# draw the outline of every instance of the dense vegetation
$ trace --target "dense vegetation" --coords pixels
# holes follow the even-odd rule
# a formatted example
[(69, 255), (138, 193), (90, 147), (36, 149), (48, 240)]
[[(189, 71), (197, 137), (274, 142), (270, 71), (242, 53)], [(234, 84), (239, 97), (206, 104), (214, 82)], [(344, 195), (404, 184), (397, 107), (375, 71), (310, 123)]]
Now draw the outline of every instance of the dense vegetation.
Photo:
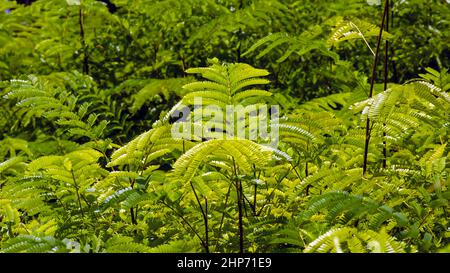
[[(38, 0), (28, 5), (7, 1), (0, 1), (0, 252), (450, 252), (450, 194), (449, 183), (450, 77), (449, 73), (450, 5), (447, 1), (413, 0), (406, 1), (346, 0), (327, 1), (225, 0)], [(207, 117), (195, 118), (195, 111), (209, 111), (211, 105), (251, 106), (255, 104), (280, 105), (279, 120), (263, 120), (280, 135), (276, 147), (269, 147), (265, 137), (221, 139), (224, 124), (210, 123)], [(186, 118), (190, 131), (187, 138), (176, 138), (171, 132), (176, 120), (172, 117), (182, 104), (193, 110)], [(200, 109), (193, 104), (196, 98), (202, 98), (204, 107)], [(250, 132), (250, 118), (242, 130)]]

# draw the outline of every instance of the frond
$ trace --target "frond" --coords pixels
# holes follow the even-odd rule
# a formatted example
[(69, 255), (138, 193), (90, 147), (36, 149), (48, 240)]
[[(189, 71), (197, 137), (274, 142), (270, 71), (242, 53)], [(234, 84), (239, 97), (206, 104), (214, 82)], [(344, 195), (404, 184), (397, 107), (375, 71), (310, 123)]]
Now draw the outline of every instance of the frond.
[(447, 110), (450, 105), (450, 95), (438, 87), (429, 82), (423, 81), (415, 81), (407, 85), (411, 85), (414, 89), (416, 95), (424, 99), (429, 103), (442, 108), (447, 107)]
[[(242, 54), (242, 56), (245, 56), (253, 52), (257, 49), (263, 45), (267, 43), (272, 42), (272, 46), (275, 41), (278, 41), (271, 49), (286, 42), (290, 41), (289, 36), (287, 33), (279, 32), (277, 33), (273, 33), (266, 36), (261, 39), (260, 39), (250, 47), (247, 51)], [(266, 55), (261, 53), (258, 56), (260, 57), (264, 55)]]
[(433, 68), (428, 67), (424, 69), (428, 72), (425, 74), (418, 74), (421, 78), (426, 80), (426, 82), (431, 83), (436, 86), (440, 88), (443, 92), (447, 92), (450, 88), (450, 78), (448, 73), (448, 69), (443, 68), (440, 72), (433, 69)]
[[(361, 196), (351, 195), (349, 193), (341, 191), (336, 191), (332, 192), (325, 193), (312, 199), (309, 204), (308, 209), (306, 213), (308, 215), (313, 215), (324, 209), (328, 209), (327, 216), (327, 220), (331, 222), (338, 220), (340, 216), (344, 214), (350, 214), (355, 216), (361, 213), (369, 213), (378, 207), (377, 203), (369, 199), (365, 198)], [(350, 215), (347, 215), (346, 220), (349, 220), (348, 217)]]
[(312, 252), (320, 252), (324, 253), (329, 252), (343, 252), (340, 244), (342, 239), (346, 239), (351, 236), (353, 229), (344, 227), (345, 228), (335, 228), (330, 230), (323, 234), (313, 241), (307, 245), (304, 251), (305, 253)]
[[(97, 139), (103, 136), (103, 132), (108, 124), (108, 120), (101, 120), (97, 118), (101, 115), (92, 114), (86, 118), (87, 111), (92, 111), (91, 107), (103, 107), (102, 112), (105, 112), (105, 102), (96, 98), (101, 94), (90, 92), (91, 88), (96, 91), (93, 87), (93, 79), (77, 72), (61, 72), (43, 76), (39, 76), (29, 75), (27, 80), (11, 80), (7, 89), (8, 93), (4, 97), (7, 99), (17, 101), (16, 106), (20, 108), (18, 112), (18, 117), (23, 125), (26, 126), (36, 119), (44, 118), (65, 129), (63, 132), (72, 137), (87, 137), (91, 139)], [(100, 105), (91, 105), (96, 99)], [(89, 99), (89, 102), (82, 102)], [(88, 93), (83, 96), (83, 92)], [(75, 92), (81, 92), (77, 95)]]
[(215, 66), (214, 65), (210, 67), (204, 67), (190, 68), (186, 70), (186, 73), (195, 74), (201, 74), (203, 78), (207, 79), (213, 82), (220, 83), (218, 84), (226, 85), (228, 84), (228, 80), (226, 76), (223, 72), (223, 71), (219, 69)]
[(132, 187), (128, 187), (119, 190), (108, 196), (102, 201), (98, 200), (102, 202), (100, 206), (100, 210), (103, 211), (111, 207), (116, 206), (121, 202), (125, 200), (130, 195), (136, 191), (131, 188)]
[(150, 162), (175, 150), (182, 151), (190, 148), (194, 145), (189, 141), (179, 139), (175, 139), (172, 137), (170, 125), (160, 125), (140, 135), (130, 142), (117, 150), (111, 155), (111, 160), (106, 167), (129, 165), (135, 168), (143, 167)]
[(234, 165), (239, 166), (240, 170), (244, 172), (252, 170), (252, 164), (259, 166), (263, 166), (272, 159), (272, 152), (263, 146), (248, 140), (221, 140), (213, 139), (208, 141), (198, 144), (181, 156), (174, 164), (174, 175), (186, 183), (192, 179), (201, 165), (213, 161), (215, 156), (225, 155), (228, 157), (227, 164), (232, 166)]
[(142, 206), (146, 204), (144, 203), (152, 203), (155, 199), (155, 194), (153, 193), (148, 193), (139, 191), (135, 191), (128, 195), (122, 204), (122, 208), (127, 209), (128, 209), (138, 206), (136, 205)]
[(182, 102), (186, 103), (187, 104), (192, 105), (195, 103), (195, 99), (197, 98), (201, 98), (202, 100), (202, 104), (209, 105), (209, 104), (216, 105), (224, 107), (228, 104), (230, 103), (230, 98), (226, 93), (219, 91), (210, 90), (206, 90), (204, 91), (199, 91), (191, 92), (186, 95), (183, 97)]
[(31, 235), (20, 235), (12, 239), (8, 240), (2, 248), (1, 252), (4, 253), (51, 253), (70, 252), (70, 250), (64, 242), (57, 239), (51, 236), (47, 236), (43, 237)]
[(279, 124), (274, 126), (278, 127), (281, 140), (283, 140), (283, 137), (290, 137), (299, 138), (307, 140), (314, 141), (317, 139), (313, 134), (302, 128), (294, 125), (284, 124)]
[(219, 64), (218, 59), (213, 59), (211, 67), (191, 68), (186, 71), (188, 73), (195, 73), (200, 74), (205, 78), (211, 81), (198, 81), (184, 85), (183, 88), (188, 90), (189, 93), (183, 98), (183, 102), (187, 102), (192, 105), (194, 98), (199, 98), (211, 100), (210, 105), (215, 103), (220, 106), (240, 104), (245, 99), (252, 97), (261, 97), (268, 96), (272, 93), (264, 90), (254, 89), (245, 89), (251, 86), (269, 84), (268, 80), (260, 77), (268, 76), (269, 72), (267, 70), (255, 68), (247, 64), (242, 63), (224, 64)]
[[(227, 85), (210, 81), (197, 81), (199, 82), (194, 82), (183, 85), (185, 86), (182, 87), (190, 92), (199, 91), (210, 90), (215, 91), (221, 93), (227, 93), (228, 91)], [(224, 68), (221, 67), (222, 73), (225, 73)], [(189, 69), (185, 72), (190, 73), (192, 70)]]
[(0, 141), (0, 157), (6, 156), (8, 153), (10, 157), (14, 157), (18, 155), (25, 154), (29, 156), (33, 155), (32, 151), (30, 150), (29, 143), (25, 140), (19, 138), (15, 138), (7, 137)]
[[(327, 42), (328, 46), (336, 45), (343, 41), (355, 39), (365, 39), (369, 37), (378, 36), (380, 31), (379, 27), (372, 24), (366, 21), (355, 18), (353, 18), (350, 20), (345, 20), (341, 17), (337, 17), (336, 24)], [(382, 39), (389, 39), (393, 36), (387, 32), (383, 30)]]
[(396, 239), (387, 234), (384, 230), (377, 232), (371, 230), (363, 231), (358, 231), (356, 228), (346, 227), (334, 228), (325, 233), (309, 244), (307, 246), (304, 251), (307, 252), (319, 252), (323, 253), (328, 252), (333, 252), (337, 253), (357, 251), (358, 252), (386, 252), (391, 253), (400, 252), (404, 252), (404, 244), (396, 241)]
[(305, 178), (296, 186), (299, 191), (303, 191), (308, 185), (320, 188), (326, 185), (332, 189), (340, 190), (344, 189), (350, 185), (355, 184), (361, 183), (362, 180), (360, 174), (362, 169), (358, 168), (344, 170), (336, 168), (321, 168), (316, 172), (309, 175)]
[(17, 168), (19, 164), (23, 162), (27, 159), (24, 157), (13, 157), (1, 163), (0, 164), (0, 174), (6, 173), (6, 172), (8, 169)]
[(255, 89), (250, 89), (240, 92), (238, 92), (233, 98), (233, 103), (237, 103), (236, 104), (250, 97), (260, 97), (271, 96), (272, 94), (271, 92), (263, 90)]
[(135, 242), (134, 242), (133, 238), (119, 235), (116, 235), (109, 239), (105, 244), (105, 248), (106, 252), (111, 253), (146, 253), (150, 251), (150, 249), (148, 246)]
[(317, 38), (322, 32), (322, 27), (315, 25), (317, 26), (312, 27), (306, 31), (297, 36), (293, 36), (283, 32), (270, 34), (259, 40), (248, 49), (243, 55), (248, 55), (264, 45), (266, 48), (259, 53), (256, 57), (257, 60), (275, 49), (283, 45), (287, 47), (284, 53), (276, 62), (283, 62), (294, 53), (301, 56), (314, 50), (318, 50), (322, 54), (331, 58), (337, 61), (339, 58), (337, 54), (327, 49), (324, 41)]
[(183, 240), (172, 241), (166, 244), (160, 245), (156, 247), (151, 248), (149, 251), (151, 253), (187, 253), (198, 252), (198, 241), (194, 239), (187, 240), (185, 239)]
[(132, 112), (137, 112), (147, 101), (151, 99), (155, 96), (161, 94), (167, 99), (173, 95), (180, 97), (183, 95), (182, 86), (191, 80), (191, 78), (174, 78), (172, 79), (153, 79), (148, 82), (142, 89), (132, 96), (133, 102), (132, 106), (130, 108)]
[[(238, 80), (237, 79), (232, 83), (231, 88), (231, 93), (235, 95), (240, 90), (246, 87), (251, 86), (258, 85), (262, 85), (270, 83), (270, 81), (266, 79), (252, 78), (246, 78), (248, 79)], [(245, 71), (242, 71), (242, 73), (245, 73)], [(267, 95), (265, 92), (264, 95)]]
[(20, 215), (18, 210), (13, 207), (12, 202), (11, 200), (7, 199), (2, 199), (0, 196), (0, 215), (3, 220), (3, 216), (4, 218), (4, 222), (15, 223), (17, 223), (20, 219)]

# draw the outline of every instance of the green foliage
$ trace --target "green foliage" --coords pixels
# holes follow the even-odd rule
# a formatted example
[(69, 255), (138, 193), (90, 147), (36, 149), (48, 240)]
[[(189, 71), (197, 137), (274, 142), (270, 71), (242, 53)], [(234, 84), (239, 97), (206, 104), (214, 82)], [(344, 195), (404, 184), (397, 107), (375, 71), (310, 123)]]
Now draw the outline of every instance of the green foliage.
[[(379, 27), (367, 22), (358, 19), (348, 20), (344, 20), (338, 17), (336, 20), (336, 24), (332, 34), (327, 41), (328, 46), (334, 46), (344, 41), (356, 39), (363, 39), (367, 43), (366, 37), (378, 36), (380, 31)], [(388, 39), (393, 36), (383, 30), (382, 36), (380, 36), (384, 39)], [(374, 53), (372, 49), (368, 43), (367, 45), (374, 55)]]
[(41, 237), (30, 235), (22, 235), (10, 240), (4, 247), (2, 253), (18, 253), (22, 252), (31, 253), (56, 253), (73, 252), (77, 251), (71, 251), (74, 247), (73, 243), (67, 239), (60, 241), (50, 236)]
[[(395, 1), (391, 7), (389, 31), (382, 31), (381, 53), (388, 40), (387, 89), (382, 84), (383, 52), (377, 67), (373, 96), (369, 97), (371, 71), (382, 9), (371, 1), (185, 0), (113, 1), (118, 10), (112, 13), (98, 1), (39, 0), (25, 7), (12, 1), (0, 1), (0, 252), (75, 252), (80, 253), (133, 252), (449, 252), (450, 235), (449, 226), (450, 194), (449, 185), (450, 75), (448, 71), (449, 5), (442, 1)], [(257, 107), (279, 105), (279, 119), (269, 115), (250, 115), (260, 111)], [(278, 135), (257, 135), (251, 124), (257, 121)], [(366, 174), (362, 170), (365, 147), (367, 118), (370, 122)], [(234, 112), (231, 119), (211, 119), (221, 115), (226, 118), (229, 105), (245, 117), (241, 119)], [(232, 132), (227, 126), (238, 123), (242, 126)]]
[(201, 75), (209, 81), (196, 82), (190, 83), (183, 86), (188, 92), (183, 98), (182, 102), (188, 104), (192, 104), (194, 98), (201, 98), (205, 100), (203, 103), (207, 105), (210, 104), (221, 106), (241, 104), (245, 105), (245, 100), (254, 96), (271, 96), (270, 92), (258, 89), (250, 89), (247, 87), (257, 85), (268, 84), (269, 81), (260, 77), (269, 75), (268, 71), (261, 69), (256, 69), (246, 64), (240, 64), (220, 65), (217, 59), (213, 59), (211, 67), (199, 68), (192, 68), (185, 71), (188, 73), (194, 73), (203, 74)]
[(264, 50), (259, 53), (256, 57), (258, 59), (266, 55), (271, 51), (280, 46), (284, 44), (289, 45), (286, 51), (276, 62), (282, 62), (286, 60), (291, 54), (295, 53), (300, 56), (302, 56), (314, 50), (318, 50), (322, 55), (328, 56), (332, 58), (336, 61), (339, 59), (338, 55), (330, 51), (326, 48), (326, 44), (318, 38), (322, 32), (321, 26), (316, 26), (311, 29), (302, 33), (297, 37), (291, 37), (286, 33), (278, 33), (270, 34), (257, 42), (244, 53), (244, 56), (256, 50), (263, 45), (270, 43)]
[(336, 253), (349, 252), (359, 253), (370, 252), (378, 253), (382, 252), (395, 253), (404, 252), (403, 249), (402, 244), (397, 242), (385, 232), (378, 233), (370, 230), (360, 232), (354, 228), (346, 227), (344, 228), (337, 228), (329, 231), (322, 235), (312, 242), (305, 248), (305, 252), (332, 252)]

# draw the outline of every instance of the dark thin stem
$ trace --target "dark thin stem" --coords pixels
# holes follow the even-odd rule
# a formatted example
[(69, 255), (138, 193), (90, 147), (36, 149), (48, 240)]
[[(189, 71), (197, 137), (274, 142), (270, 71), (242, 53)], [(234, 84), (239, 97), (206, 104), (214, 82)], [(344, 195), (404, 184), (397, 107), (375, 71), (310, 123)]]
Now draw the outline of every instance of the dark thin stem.
[[(256, 213), (256, 209), (253, 205), (251, 201), (244, 195), (246, 194), (242, 194), (242, 200), (244, 207), (245, 212), (245, 216), (247, 216), (247, 208), (246, 204), (248, 204), (249, 205), (251, 210), (252, 210), (252, 214), (253, 216), (257, 216)], [(233, 185), (236, 189), (237, 190), (236, 184), (231, 183), (230, 186), (231, 188)]]
[(255, 216), (256, 216), (255, 208), (254, 208), (252, 203), (243, 193), (242, 195), (243, 203), (245, 211), (245, 214), (247, 217), (246, 204), (248, 204), (252, 211), (252, 215)]
[(208, 224), (208, 204), (207, 197), (205, 197), (205, 211), (206, 217), (204, 218), (205, 220), (205, 236), (206, 252), (209, 253), (209, 241)]
[(188, 221), (179, 213), (173, 208), (169, 205), (163, 201), (160, 202), (163, 204), (174, 212), (179, 218), (185, 222), (190, 229), (196, 236), (200, 241), (202, 246), (205, 247), (205, 243), (202, 238), (196, 231)]
[(309, 195), (309, 191), (312, 186), (313, 185), (308, 184), (305, 189), (305, 193), (307, 197)]
[(236, 54), (237, 54), (236, 59), (239, 64), (242, 61), (241, 54), (242, 56), (241, 51), (241, 43), (240, 39), (241, 40), (242, 31), (243, 30), (239, 29), (238, 38), (239, 42), (238, 40), (238, 46)]
[(72, 169), (71, 171), (72, 179), (73, 179), (76, 191), (77, 198), (79, 206), (80, 212), (83, 218), (84, 218), (84, 213), (82, 207), (80, 195), (78, 189), (79, 191), (79, 189), (74, 173)]
[(81, 199), (85, 202), (88, 207), (89, 210), (91, 207), (90, 203), (88, 201), (84, 195), (82, 194), (80, 194)]
[[(384, 64), (384, 90), (388, 89), (387, 88), (388, 77), (389, 51), (389, 44), (388, 40), (385, 41)], [(384, 170), (387, 166), (387, 150), (386, 137), (386, 133), (387, 132), (383, 131), (383, 158), (382, 167)], [(386, 22), (384, 30), (389, 31), (389, 6), (390, 8), (389, 0), (386, 0), (387, 9), (388, 9), (386, 13)], [(383, 127), (387, 126), (383, 123)]]
[[(190, 182), (190, 185), (194, 193), (198, 206), (200, 207), (201, 213), (202, 214), (205, 228), (205, 237), (206, 237), (205, 241), (205, 245), (204, 245), (206, 253), (209, 253), (208, 236), (208, 224), (207, 213), (204, 211), (203, 206), (202, 206), (196, 191), (194, 187), (192, 182)], [(207, 203), (206, 198), (205, 196), (206, 205), (207, 207)]]
[[(308, 166), (308, 161), (305, 155), (305, 162), (306, 160), (305, 167), (305, 178), (309, 175)], [(306, 151), (309, 155), (309, 139), (308, 139), (306, 147)], [(308, 125), (308, 130), (310, 133), (311, 129), (311, 125)]]
[[(253, 204), (252, 209), (254, 215), (256, 214), (256, 210), (257, 194), (257, 183), (255, 183), (254, 188)], [(249, 204), (251, 205), (250, 202)]]
[[(137, 218), (136, 220), (137, 212), (135, 217), (135, 215), (134, 208), (133, 207), (129, 209), (131, 218), (131, 222), (133, 225), (137, 225)], [(134, 179), (133, 178), (130, 184), (130, 187), (133, 188), (134, 188), (134, 187), (136, 180)], [(143, 162), (142, 164), (144, 164)], [(144, 161), (145, 163), (145, 160)], [(142, 172), (141, 173), (142, 175)]]
[(254, 188), (253, 205), (253, 206), (249, 203), (252, 208), (253, 214), (254, 215), (256, 214), (256, 210), (257, 194), (257, 185), (258, 187), (257, 181), (260, 181), (255, 179), (260, 179), (259, 178), (259, 175), (258, 178), (256, 176), (256, 167), (254, 163), (253, 165), (254, 177), (255, 181)]
[(137, 225), (137, 221), (135, 217), (134, 210), (134, 208), (130, 208), (131, 221), (133, 225)]
[(236, 164), (234, 159), (233, 157), (234, 175), (235, 181), (237, 198), (238, 212), (238, 219), (239, 239), (239, 251), (240, 253), (244, 253), (244, 240), (243, 221), (242, 198), (243, 194), (242, 189), (242, 184), (237, 174), (237, 169)]
[(85, 39), (84, 24), (83, 6), (81, 2), (79, 10), (79, 20), (80, 32), (81, 42), (83, 50), (83, 73), (85, 74), (89, 74), (89, 56), (87, 51), (87, 47)]
[(237, 180), (236, 183), (237, 188), (238, 188), (237, 192), (237, 196), (238, 200), (237, 199), (238, 205), (238, 214), (239, 220), (238, 218), (239, 224), (239, 245), (240, 253), (244, 253), (244, 240), (243, 221), (242, 201), (242, 194), (243, 196), (242, 189), (242, 182), (239, 180)]
[[(385, 169), (386, 169), (387, 165), (387, 154), (386, 139), (385, 141), (386, 137), (386, 133), (387, 132), (383, 131), (383, 155), (382, 168)], [(385, 124), (383, 124), (383, 127), (387, 125)]]
[(192, 189), (195, 196), (197, 202), (199, 206), (203, 217), (207, 216), (206, 215), (204, 211), (198, 196), (194, 187), (191, 181), (190, 184), (190, 185)]
[[(392, 47), (389, 48), (390, 54), (389, 53), (390, 58), (390, 62), (392, 67), (391, 74), (391, 82), (397, 83), (398, 81), (397, 69), (395, 61), (393, 57), (394, 55), (394, 51)], [(395, 8), (394, 10), (395, 4), (394, 6), (394, 1), (390, 1), (390, 16), (388, 20), (389, 20), (391, 29), (394, 29), (394, 16)]]
[[(373, 96), (373, 90), (376, 77), (376, 70), (378, 62), (378, 58), (380, 50), (381, 40), (384, 27), (385, 23), (385, 19), (387, 14), (388, 8), (388, 1), (386, 1), (382, 18), (382, 20), (378, 37), (377, 44), (372, 70), (372, 75), (370, 85), (369, 99)], [(370, 121), (369, 117), (367, 117), (366, 122), (365, 143), (363, 163), (363, 175), (365, 175), (367, 170), (367, 162), (369, 145), (371, 134), (370, 125)]]
[(160, 46), (160, 45), (156, 43), (154, 44), (153, 45), (153, 50), (154, 50), (153, 54), (154, 52), (153, 57), (153, 62), (156, 63), (158, 55), (158, 53)]
[[(256, 214), (256, 216), (258, 216), (262, 213), (263, 209), (264, 209), (271, 199), (276, 189), (277, 188), (273, 188), (269, 195), (266, 199), (266, 201), (260, 209)], [(276, 186), (288, 175), (291, 170), (291, 167), (281, 178), (279, 181), (277, 178), (277, 184), (274, 186)]]
[[(241, 28), (240, 27), (237, 33), (237, 40), (238, 46), (236, 54), (236, 60), (238, 63), (242, 61), (241, 55), (241, 42), (243, 33)], [(243, 0), (239, 0), (238, 9), (239, 10), (241, 10), (244, 6)]]
[[(12, 227), (13, 223), (9, 222), (7, 222), (7, 225), (8, 233), (7, 233), (10, 238), (14, 237), (14, 233)], [(0, 219), (1, 221), (1, 217)]]
[[(223, 225), (226, 211), (226, 209), (228, 202), (231, 190), (232, 184), (230, 184), (228, 188), (225, 200), (224, 206), (224, 210), (223, 210), (221, 219), (219, 227), (219, 231), (218, 233), (220, 234), (222, 230)], [(218, 246), (219, 241), (218, 240), (215, 247), (216, 251)]]
[[(180, 54), (182, 66), (183, 73), (183, 77), (186, 77), (187, 75), (186, 71), (187, 69), (187, 65), (186, 60), (184, 54)], [(184, 144), (184, 139), (183, 141), (183, 146)]]
[(298, 163), (294, 166), (292, 162), (290, 160), (289, 162), (292, 167), (292, 168), (294, 171), (297, 177), (300, 181), (302, 180), (300, 175), (296, 169), (296, 168), (298, 165)]

